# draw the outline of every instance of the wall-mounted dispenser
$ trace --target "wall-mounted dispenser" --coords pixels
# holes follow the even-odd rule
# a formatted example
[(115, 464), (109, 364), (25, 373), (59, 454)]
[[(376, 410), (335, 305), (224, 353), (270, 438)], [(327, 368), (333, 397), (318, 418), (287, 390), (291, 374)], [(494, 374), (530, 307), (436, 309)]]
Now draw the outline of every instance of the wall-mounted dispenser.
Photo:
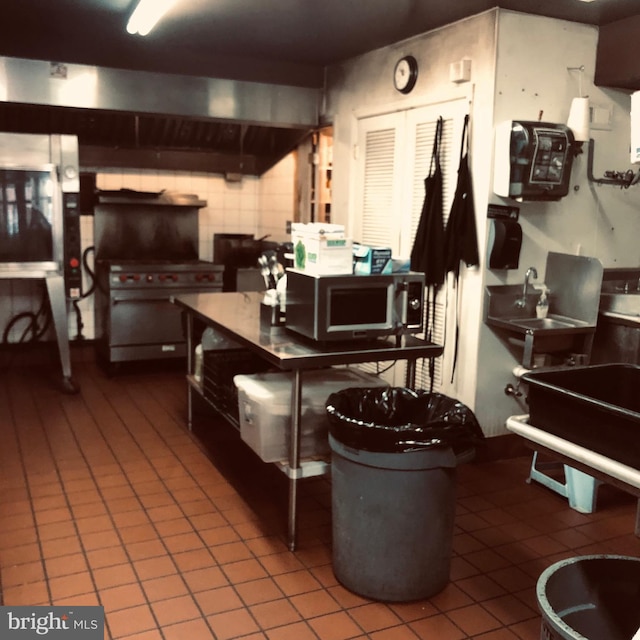
[(488, 235), (489, 268), (493, 270), (512, 269), (518, 269), (520, 253), (522, 242), (522, 230), (518, 222), (519, 208), (513, 207), (489, 204), (487, 217), (491, 220)]
[(557, 200), (568, 195), (571, 169), (574, 155), (572, 148), (574, 137), (570, 128), (563, 124), (526, 121), (507, 121), (497, 125), (495, 135), (494, 191), (496, 195), (522, 200)]

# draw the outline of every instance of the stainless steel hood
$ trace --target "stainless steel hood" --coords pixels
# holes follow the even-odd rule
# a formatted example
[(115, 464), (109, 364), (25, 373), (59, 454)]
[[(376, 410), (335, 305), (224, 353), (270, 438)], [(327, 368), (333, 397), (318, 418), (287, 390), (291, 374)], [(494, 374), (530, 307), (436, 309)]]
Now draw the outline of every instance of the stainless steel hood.
[(60, 133), (77, 135), (79, 140), (80, 162), (83, 167), (120, 167), (204, 171), (234, 175), (261, 175), (294, 149), (317, 127), (320, 90), (311, 88), (121, 70), (80, 65), (0, 57), (0, 131), (23, 133)]

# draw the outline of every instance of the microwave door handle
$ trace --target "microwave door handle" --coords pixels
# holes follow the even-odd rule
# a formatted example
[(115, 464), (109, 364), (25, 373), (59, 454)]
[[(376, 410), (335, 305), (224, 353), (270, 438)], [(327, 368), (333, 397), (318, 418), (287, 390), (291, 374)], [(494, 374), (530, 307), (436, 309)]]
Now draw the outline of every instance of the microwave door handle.
[(397, 329), (399, 334), (402, 333), (403, 328), (405, 323), (408, 316), (408, 308), (409, 296), (408, 285), (406, 282), (402, 282), (399, 286), (400, 292), (400, 314), (397, 320), (398, 325)]

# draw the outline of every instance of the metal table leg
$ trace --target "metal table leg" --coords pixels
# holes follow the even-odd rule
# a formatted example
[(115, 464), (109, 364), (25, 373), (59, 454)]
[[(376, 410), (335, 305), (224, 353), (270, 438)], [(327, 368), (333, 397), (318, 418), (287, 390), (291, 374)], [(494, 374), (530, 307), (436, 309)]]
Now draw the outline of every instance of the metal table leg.
[(406, 366), (405, 381), (406, 387), (410, 389), (415, 389), (416, 369), (416, 359), (407, 360)]
[[(193, 343), (194, 323), (192, 314), (183, 312), (183, 318), (186, 323), (187, 360), (187, 375), (194, 375), (194, 348)], [(193, 425), (193, 392), (191, 386), (187, 384), (187, 419), (189, 431), (192, 431)]]
[(301, 417), (302, 377), (302, 372), (299, 370), (295, 370), (292, 388), (291, 412), (292, 420), (289, 459), (289, 492), (288, 515), (288, 544), (290, 551), (295, 551), (297, 540), (297, 485), (300, 469), (300, 451)]
[(67, 307), (63, 274), (54, 274), (45, 277), (48, 296), (55, 330), (61, 364), (63, 378), (62, 383), (64, 391), (70, 393), (76, 393), (80, 390), (72, 378), (68, 332)]

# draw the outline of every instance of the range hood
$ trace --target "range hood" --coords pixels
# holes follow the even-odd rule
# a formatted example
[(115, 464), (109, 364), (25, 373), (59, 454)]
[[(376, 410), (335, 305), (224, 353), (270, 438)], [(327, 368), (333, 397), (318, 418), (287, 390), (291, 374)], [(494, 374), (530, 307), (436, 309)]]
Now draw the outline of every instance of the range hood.
[(0, 57), (0, 131), (16, 133), (60, 133), (78, 135), (81, 167), (147, 168), (220, 173), (237, 180), (243, 175), (261, 175), (298, 146), (318, 125), (319, 89), (132, 71), (12, 58)]

